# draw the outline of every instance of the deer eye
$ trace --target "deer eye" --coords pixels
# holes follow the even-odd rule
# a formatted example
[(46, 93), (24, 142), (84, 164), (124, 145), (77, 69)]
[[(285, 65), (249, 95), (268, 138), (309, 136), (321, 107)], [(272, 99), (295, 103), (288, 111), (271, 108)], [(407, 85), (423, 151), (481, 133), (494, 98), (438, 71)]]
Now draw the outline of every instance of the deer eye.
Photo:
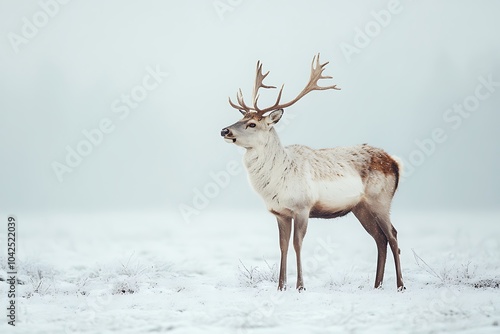
[(248, 126), (252, 128), (253, 128), (257, 125), (254, 123), (249, 123)]

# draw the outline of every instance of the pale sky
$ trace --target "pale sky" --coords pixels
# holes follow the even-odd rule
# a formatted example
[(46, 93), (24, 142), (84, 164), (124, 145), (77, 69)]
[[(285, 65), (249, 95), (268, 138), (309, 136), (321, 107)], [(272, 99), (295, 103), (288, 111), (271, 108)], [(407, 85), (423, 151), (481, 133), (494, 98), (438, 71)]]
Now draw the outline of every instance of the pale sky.
[[(259, 197), (251, 190), (241, 163), (241, 151), (220, 139), (220, 130), (241, 117), (227, 102), (228, 96), (234, 97), (239, 86), (249, 100), (257, 59), (271, 72), (265, 82), (278, 86), (285, 82), (284, 99), (292, 99), (308, 81), (311, 57), (320, 51), (322, 61), (330, 61), (326, 72), (342, 90), (312, 93), (286, 111), (279, 130), (283, 144), (303, 144), (316, 148), (369, 143), (405, 160), (408, 173), (397, 194), (394, 205), (405, 209), (496, 209), (500, 200), (499, 108), (500, 104), (500, 26), (498, 1), (361, 1), (354, 3), (343, 1), (104, 1), (26, 1), (1, 1), (0, 6), (0, 143), (0, 201), (3, 214), (28, 211), (39, 212), (163, 209), (178, 210), (180, 205), (194, 206), (199, 193), (207, 197), (209, 208), (265, 209)], [(227, 182), (214, 183), (215, 177), (228, 169), (232, 172)], [(274, 91), (262, 96), (261, 104), (272, 103)]]

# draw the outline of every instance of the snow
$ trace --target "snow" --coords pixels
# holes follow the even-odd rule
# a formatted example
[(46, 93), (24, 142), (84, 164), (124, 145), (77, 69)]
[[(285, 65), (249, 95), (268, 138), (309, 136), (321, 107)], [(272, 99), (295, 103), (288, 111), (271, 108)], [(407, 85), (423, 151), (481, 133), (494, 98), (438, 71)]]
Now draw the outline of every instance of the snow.
[[(212, 212), (204, 214), (198, 221), (187, 224), (174, 213), (114, 213), (77, 216), (73, 214), (52, 216), (18, 215), (20, 272), (18, 323), (15, 333), (132, 333), (155, 332), (188, 333), (418, 333), (498, 333), (500, 329), (500, 223), (500, 212), (480, 213), (427, 213), (393, 212), (393, 222), (398, 230), (406, 291), (397, 293), (392, 258), (389, 252), (383, 289), (373, 289), (376, 262), (375, 243), (352, 215), (337, 220), (311, 220), (303, 249), (305, 293), (295, 291), (295, 263), (293, 247), (289, 251), (288, 290), (279, 293), (276, 281), (279, 252), (276, 224), (273, 217), (265, 212)], [(6, 277), (5, 258), (1, 258), (0, 277)], [(6, 284), (0, 282), (0, 294), (6, 297)], [(10, 326), (2, 324), (1, 333), (13, 332)]]

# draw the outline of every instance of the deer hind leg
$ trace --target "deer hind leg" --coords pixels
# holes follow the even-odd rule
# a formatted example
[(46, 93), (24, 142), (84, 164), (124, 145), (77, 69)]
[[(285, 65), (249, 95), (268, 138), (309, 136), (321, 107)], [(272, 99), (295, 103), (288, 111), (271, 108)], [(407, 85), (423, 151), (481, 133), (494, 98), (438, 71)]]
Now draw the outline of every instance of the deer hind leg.
[(387, 214), (387, 217), (382, 218), (377, 220), (377, 222), (384, 233), (388, 239), (389, 245), (393, 254), (394, 258), (396, 272), (396, 276), (397, 288), (399, 292), (405, 289), (403, 281), (400, 260), (400, 250), (398, 244), (397, 235), (397, 231), (392, 224)]
[(280, 268), (279, 277), (278, 290), (282, 290), (286, 289), (287, 275), (287, 254), (289, 246), (289, 242), (291, 234), (292, 224), (292, 220), (293, 219), (279, 216), (276, 216), (278, 224), (279, 234), (279, 238), (281, 254)]
[(374, 287), (377, 288), (381, 287), (383, 280), (386, 260), (387, 254), (387, 245), (388, 241), (385, 234), (376, 222), (371, 211), (363, 204), (361, 204), (354, 209), (352, 211), (357, 218), (365, 229), (374, 239), (376, 243), (378, 252), (377, 257), (377, 265), (375, 282)]
[(400, 262), (400, 252), (398, 244), (397, 236), (397, 232), (392, 224), (390, 219), (389, 210), (382, 209), (375, 206), (375, 210), (372, 206), (368, 208), (365, 204), (365, 206), (371, 214), (373, 223), (376, 223), (385, 236), (391, 249), (392, 254), (393, 254), (396, 272), (396, 278), (397, 288), (399, 292), (405, 289), (402, 277), (402, 274)]
[(297, 214), (294, 218), (294, 238), (293, 243), (296, 254), (297, 266), (297, 280), (296, 287), (300, 292), (305, 290), (304, 285), (302, 272), (301, 257), (301, 251), (303, 239), (305, 235), (307, 230), (308, 220), (308, 213)]

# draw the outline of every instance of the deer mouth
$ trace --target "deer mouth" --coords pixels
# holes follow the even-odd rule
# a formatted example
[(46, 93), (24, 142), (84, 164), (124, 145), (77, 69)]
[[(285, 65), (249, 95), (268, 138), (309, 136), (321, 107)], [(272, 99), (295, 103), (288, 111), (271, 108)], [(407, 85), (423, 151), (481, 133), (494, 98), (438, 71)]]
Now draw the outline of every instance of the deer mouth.
[(234, 138), (232, 133), (229, 133), (224, 136), (224, 141), (227, 143), (234, 143), (236, 142), (236, 138), (235, 136)]

